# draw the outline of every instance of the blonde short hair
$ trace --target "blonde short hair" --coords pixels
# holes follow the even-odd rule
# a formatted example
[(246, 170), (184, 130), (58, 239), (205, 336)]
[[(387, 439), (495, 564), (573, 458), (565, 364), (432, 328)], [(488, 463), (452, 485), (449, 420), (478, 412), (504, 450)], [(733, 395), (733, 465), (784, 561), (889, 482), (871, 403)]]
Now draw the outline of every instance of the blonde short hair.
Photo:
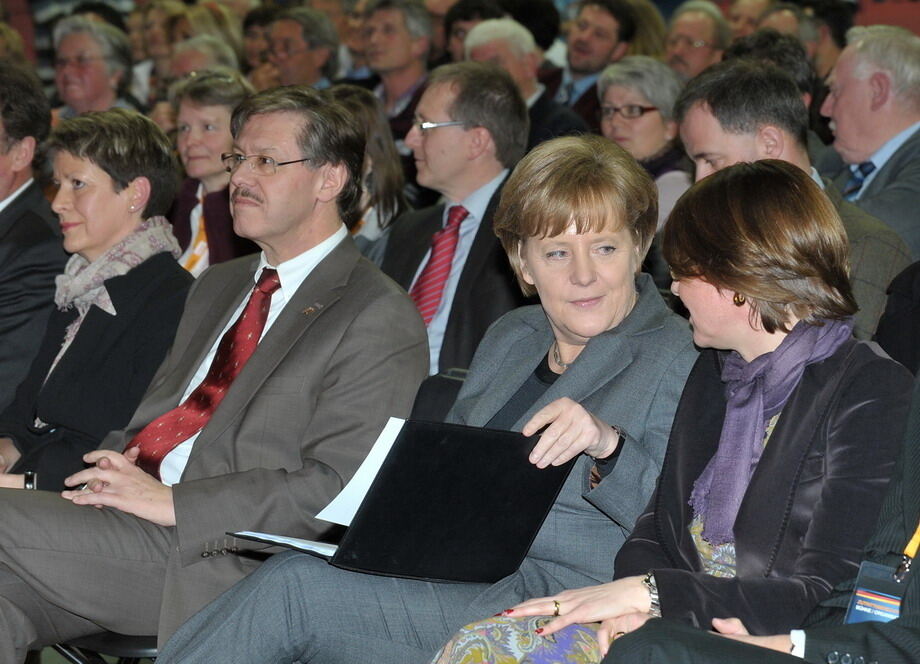
[(558, 138), (542, 143), (526, 155), (517, 166), (505, 185), (495, 217), (494, 228), (506, 252), (523, 291), (527, 295), (533, 295), (536, 289), (522, 279), (520, 247), (528, 237), (551, 237), (561, 234), (574, 223), (578, 233), (595, 232), (612, 228), (628, 228), (641, 257), (647, 252), (656, 230), (658, 211), (657, 189), (649, 174), (623, 149), (603, 137), (591, 135)]

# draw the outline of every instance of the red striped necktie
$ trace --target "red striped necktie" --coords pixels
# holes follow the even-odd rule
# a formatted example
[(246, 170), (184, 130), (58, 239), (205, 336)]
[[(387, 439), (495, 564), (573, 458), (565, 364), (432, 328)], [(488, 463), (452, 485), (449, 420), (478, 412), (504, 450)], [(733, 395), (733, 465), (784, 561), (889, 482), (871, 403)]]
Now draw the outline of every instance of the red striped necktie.
[(438, 309), (446, 282), (449, 276), (452, 262), (457, 249), (461, 222), (470, 214), (463, 206), (457, 205), (449, 208), (447, 225), (433, 236), (430, 257), (421, 274), (409, 293), (427, 326), (431, 321)]
[(222, 337), (206, 377), (183, 403), (152, 421), (137, 434), (125, 448), (140, 447), (138, 466), (158, 479), (161, 460), (178, 445), (203, 429), (222, 400), (233, 382), (257, 347), (268, 316), (272, 295), (281, 285), (277, 271), (271, 268), (263, 268), (261, 275), (241, 315)]

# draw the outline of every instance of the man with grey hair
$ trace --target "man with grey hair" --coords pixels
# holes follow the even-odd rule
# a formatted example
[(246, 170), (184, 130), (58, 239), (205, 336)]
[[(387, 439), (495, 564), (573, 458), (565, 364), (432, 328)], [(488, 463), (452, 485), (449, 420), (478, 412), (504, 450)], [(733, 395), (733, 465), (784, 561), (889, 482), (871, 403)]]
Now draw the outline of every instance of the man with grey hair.
[(731, 28), (718, 7), (708, 0), (689, 0), (679, 6), (672, 15), (666, 39), (665, 61), (683, 80), (689, 80), (711, 65), (721, 60), (724, 50), (731, 41)]
[(920, 218), (917, 211), (920, 198), (920, 37), (902, 29), (885, 26), (853, 27), (847, 34), (848, 44), (839, 58), (829, 79), (830, 92), (821, 109), (822, 114), (830, 118), (835, 152), (818, 167), (823, 173), (832, 177), (847, 199), (885, 222), (901, 235), (911, 249), (914, 259), (920, 258)]
[(503, 18), (486, 20), (473, 27), (467, 35), (464, 44), (466, 59), (494, 64), (507, 71), (517, 86), (528, 108), (530, 127), (527, 147), (528, 151), (541, 142), (560, 136), (589, 132), (588, 126), (571, 108), (557, 102), (548, 94), (545, 86), (538, 81), (537, 74), (542, 59), (542, 55), (534, 40), (531, 32), (513, 19)]
[(297, 7), (282, 12), (270, 26), (270, 43), (269, 60), (278, 68), (280, 84), (285, 85), (307, 85), (319, 89), (329, 88), (337, 69), (339, 41), (335, 28), (326, 14), (308, 7)]

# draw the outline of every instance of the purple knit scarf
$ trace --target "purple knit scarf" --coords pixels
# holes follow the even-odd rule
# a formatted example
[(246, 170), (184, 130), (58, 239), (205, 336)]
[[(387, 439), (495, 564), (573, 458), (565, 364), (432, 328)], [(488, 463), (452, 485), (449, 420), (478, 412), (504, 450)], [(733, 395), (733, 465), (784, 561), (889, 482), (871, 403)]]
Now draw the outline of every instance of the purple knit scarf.
[(774, 351), (760, 356), (748, 363), (735, 351), (728, 353), (722, 369), (721, 379), (725, 384), (727, 407), (717, 451), (695, 483), (690, 499), (695, 516), (702, 517), (704, 525), (703, 538), (711, 544), (718, 545), (734, 541), (733, 526), (743, 498), (763, 450), (766, 423), (781, 410), (799, 382), (806, 366), (820, 361), (832, 355), (852, 334), (853, 319), (847, 318), (842, 320), (823, 320), (823, 326), (817, 326), (799, 322)]

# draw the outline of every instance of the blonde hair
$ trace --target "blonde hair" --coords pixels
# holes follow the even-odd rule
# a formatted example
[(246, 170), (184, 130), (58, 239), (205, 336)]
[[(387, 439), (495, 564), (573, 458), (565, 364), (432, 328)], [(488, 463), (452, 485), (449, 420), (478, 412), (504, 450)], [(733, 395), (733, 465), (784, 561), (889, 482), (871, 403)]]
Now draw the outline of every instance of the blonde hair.
[(528, 237), (551, 237), (561, 234), (574, 223), (578, 233), (597, 232), (611, 228), (627, 228), (642, 258), (646, 253), (656, 230), (658, 211), (657, 188), (648, 173), (623, 149), (603, 137), (592, 135), (556, 138), (540, 144), (522, 159), (505, 185), (495, 217), (494, 228), (508, 256), (521, 288), (526, 295), (533, 295), (536, 289), (522, 279), (520, 247)]

